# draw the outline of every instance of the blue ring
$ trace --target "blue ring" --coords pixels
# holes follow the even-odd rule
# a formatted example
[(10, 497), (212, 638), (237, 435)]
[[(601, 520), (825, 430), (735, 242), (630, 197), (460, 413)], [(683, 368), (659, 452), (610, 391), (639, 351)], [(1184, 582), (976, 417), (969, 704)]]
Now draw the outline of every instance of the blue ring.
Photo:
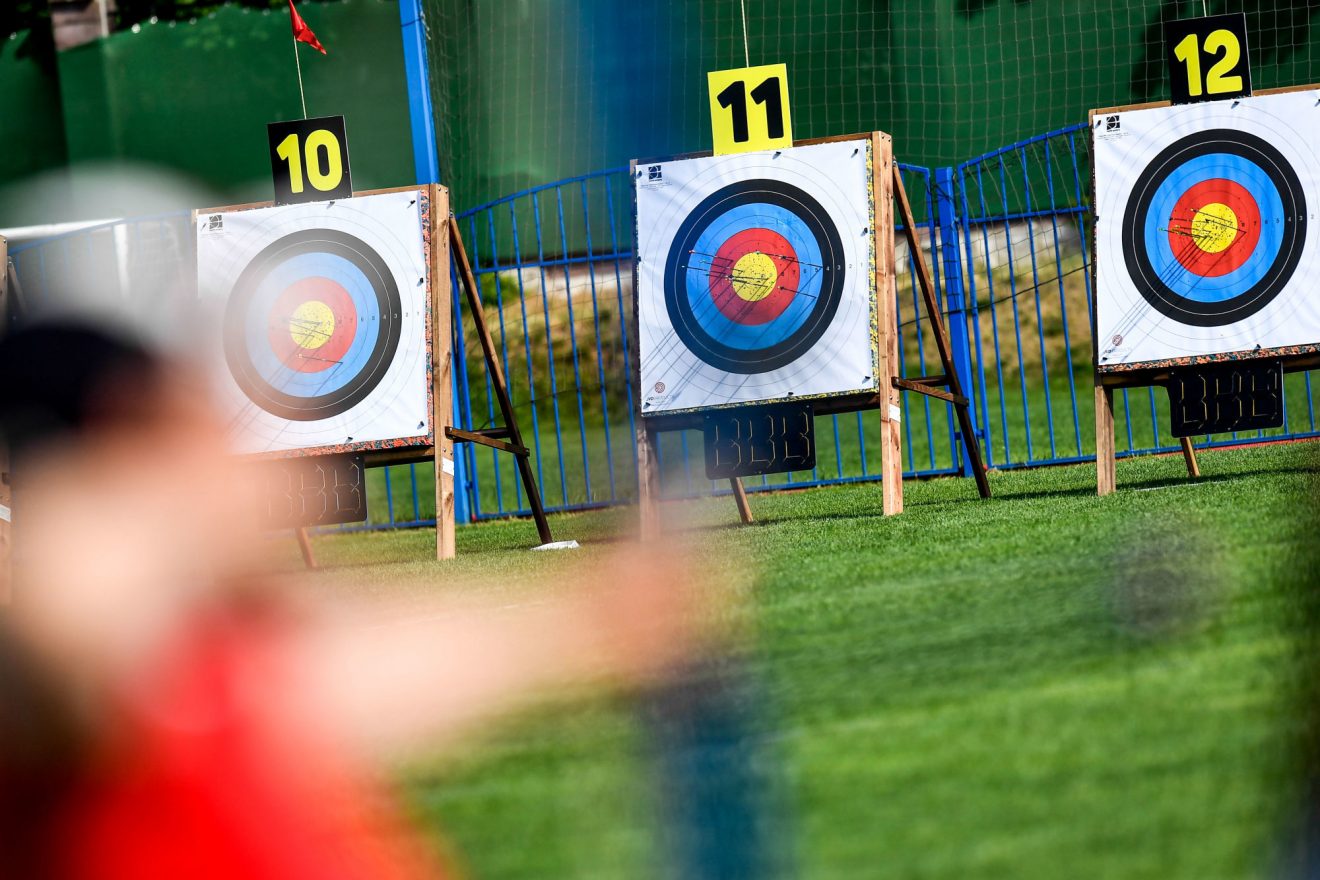
[(785, 311), (771, 321), (758, 325), (743, 324), (727, 318), (715, 303), (709, 282), (709, 265), (689, 265), (685, 273), (687, 296), (690, 308), (702, 329), (733, 349), (756, 350), (780, 343), (799, 330), (809, 318), (822, 285), (822, 273), (819, 268), (821, 261), (820, 249), (797, 215), (779, 206), (762, 202), (737, 206), (719, 215), (701, 232), (693, 249), (695, 254), (713, 256), (729, 238), (749, 229), (764, 228), (781, 235), (789, 242), (802, 268), (798, 288)]
[[(1140, 172), (1129, 195), (1120, 227), (1123, 259), (1137, 292), (1158, 312), (1187, 326), (1220, 327), (1236, 323), (1262, 310), (1290, 285), (1306, 245), (1308, 218), (1306, 196), (1297, 173), (1279, 149), (1261, 137), (1236, 129), (1211, 129), (1192, 133), (1168, 145)], [(1221, 298), (1214, 292), (1221, 289), (1208, 284), (1212, 292), (1204, 298), (1188, 296), (1169, 285), (1171, 280), (1185, 291), (1185, 280), (1199, 285), (1207, 280), (1199, 275), (1187, 280), (1170, 271), (1164, 254), (1171, 252), (1166, 243), (1151, 253), (1147, 236), (1151, 222), (1168, 224), (1170, 215), (1152, 214), (1154, 200), (1168, 177), (1201, 156), (1239, 156), (1263, 171), (1270, 183), (1266, 191), (1277, 194), (1283, 208), (1279, 214), (1261, 216), (1262, 225), (1275, 224), (1282, 236), (1274, 254), (1265, 256), (1265, 247), (1250, 257), (1268, 265), (1257, 282)], [(1225, 167), (1221, 158), (1210, 167)], [(1257, 207), (1265, 211), (1268, 205), (1258, 202)]]
[[(276, 417), (297, 421), (323, 420), (346, 413), (366, 399), (384, 379), (397, 352), (402, 332), (403, 306), (392, 268), (373, 248), (351, 234), (327, 229), (308, 229), (286, 235), (266, 247), (242, 270), (231, 291), (224, 318), (225, 358), (235, 382), (253, 403)], [(369, 333), (358, 328), (353, 342), (371, 346), (365, 359), (352, 355), (359, 368), (353, 373), (345, 370), (320, 386), (318, 395), (291, 394), (271, 383), (254, 361), (254, 355), (269, 349), (268, 339), (251, 346), (251, 333), (269, 334), (272, 297), (300, 279), (284, 273), (302, 254), (314, 257), (303, 265), (314, 274), (337, 272), (350, 289), (370, 290), (375, 306), (362, 310), (369, 323), (374, 316), (377, 327)], [(330, 254), (351, 264), (369, 284), (366, 288), (357, 287), (352, 273), (327, 258)], [(267, 277), (278, 273), (284, 277), (278, 284), (266, 285)], [(259, 293), (262, 301), (260, 310), (253, 307)], [(306, 392), (306, 387), (295, 383), (294, 391)], [(262, 365), (268, 373), (271, 366), (268, 360)]]
[[(306, 253), (291, 257), (273, 268), (256, 287), (250, 308), (253, 316), (268, 316), (265, 326), (254, 320), (248, 326), (246, 336), (249, 358), (259, 377), (281, 392), (292, 396), (313, 397), (339, 390), (360, 372), (374, 347), (379, 330), (378, 303), (370, 281), (358, 266), (341, 256), (328, 253)], [(315, 277), (322, 277), (337, 283), (349, 293), (358, 316), (358, 325), (353, 329), (354, 339), (339, 364), (318, 372), (305, 372), (286, 366), (270, 345), (268, 328), (282, 317), (271, 314), (279, 297), (292, 284)]]
[[(1283, 243), (1283, 224), (1277, 221), (1264, 223), (1264, 218), (1280, 218), (1284, 212), (1282, 201), (1274, 184), (1259, 165), (1244, 157), (1226, 153), (1212, 153), (1191, 159), (1170, 173), (1157, 189), (1146, 217), (1144, 242), (1156, 273), (1173, 292), (1197, 302), (1220, 302), (1229, 300), (1258, 283), (1266, 276)], [(1238, 268), (1221, 276), (1204, 276), (1193, 273), (1180, 263), (1170, 246), (1166, 227), (1178, 200), (1195, 185), (1218, 177), (1241, 185), (1255, 201), (1261, 220), (1261, 233), (1255, 249)]]

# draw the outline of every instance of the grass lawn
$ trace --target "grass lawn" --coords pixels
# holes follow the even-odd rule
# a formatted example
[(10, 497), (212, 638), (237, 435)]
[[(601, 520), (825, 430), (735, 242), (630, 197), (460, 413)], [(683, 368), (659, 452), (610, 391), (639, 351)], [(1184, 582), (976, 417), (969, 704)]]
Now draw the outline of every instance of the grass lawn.
[[(753, 497), (758, 525), (739, 529), (728, 498), (671, 504), (668, 515), (691, 526), (698, 554), (718, 582), (739, 569), (751, 575), (740, 612), (749, 624), (751, 667), (766, 697), (761, 713), (790, 808), (782, 833), (792, 844), (800, 877), (1240, 877), (1272, 874), (1298, 771), (1292, 755), (1304, 717), (1295, 700), (1304, 675), (1298, 640), (1314, 575), (1314, 480), (1320, 444), (1202, 452), (1203, 479), (1187, 483), (1178, 456), (1121, 460), (1117, 496), (1095, 498), (1093, 465), (991, 474), (996, 499), (981, 503), (967, 479), (908, 483), (905, 515), (883, 519), (878, 483)], [(624, 699), (600, 700), (522, 719), (463, 757), (404, 771), (405, 792), (419, 821), (443, 831), (476, 878), (659, 877), (654, 837), (657, 811), (645, 753), (646, 732)], [(430, 531), (318, 537), (318, 554), (362, 593), (510, 588), (470, 586), (506, 575), (556, 575), (584, 555), (603, 553), (604, 538), (631, 521), (627, 510), (555, 517), (556, 536), (585, 542), (579, 554), (527, 554), (536, 534), (527, 522), (492, 523), (459, 530), (460, 560), (443, 565), (423, 561), (434, 544)], [(535, 598), (511, 589), (510, 602)]]
[[(987, 377), (987, 408), (990, 443), (981, 446), (995, 466), (1094, 454), (1094, 411), (1089, 366), (1070, 383), (1065, 375), (1045, 377), (1037, 368), (1024, 383), (1013, 377), (1001, 390), (993, 375)], [(610, 427), (587, 420), (584, 429), (574, 408), (560, 410), (562, 433), (556, 434), (551, 412), (542, 413), (533, 436), (531, 420), (525, 417), (521, 426), (527, 438), (539, 437), (539, 458), (532, 459), (545, 502), (552, 507), (635, 497), (635, 466), (631, 427), (621, 406), (611, 409)], [(816, 417), (817, 471), (765, 477), (747, 482), (753, 486), (837, 479), (855, 479), (878, 473), (881, 423), (875, 411)], [(953, 469), (953, 408), (910, 391), (901, 394), (903, 468), (909, 476)], [(369, 470), (369, 507), (372, 523), (388, 523), (391, 509), (398, 522), (434, 518), (433, 466), (422, 464)], [(1121, 389), (1115, 394), (1116, 446), (1119, 452), (1177, 447), (1169, 433), (1168, 395), (1162, 388)], [(661, 456), (665, 467), (664, 492), (678, 497), (709, 493), (711, 485), (705, 478), (701, 431), (661, 434)], [(505, 453), (473, 447), (482, 514), (517, 510), (525, 505), (513, 460)], [(1314, 394), (1308, 374), (1285, 375), (1286, 430), (1300, 434), (1316, 431)], [(1241, 440), (1285, 433), (1285, 428), (1241, 435)], [(1045, 406), (1047, 384), (1051, 392), (1051, 408)], [(1223, 441), (1231, 438), (1221, 435), (1209, 439)], [(913, 376), (924, 371), (911, 366)]]

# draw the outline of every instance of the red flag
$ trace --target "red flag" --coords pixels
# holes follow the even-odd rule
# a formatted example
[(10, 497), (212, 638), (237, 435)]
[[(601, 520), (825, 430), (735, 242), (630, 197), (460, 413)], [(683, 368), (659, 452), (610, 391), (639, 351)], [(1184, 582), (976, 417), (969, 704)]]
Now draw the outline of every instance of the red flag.
[(294, 6), (293, 0), (288, 0), (292, 23), (292, 30), (295, 41), (305, 43), (324, 54), (328, 54), (323, 46), (314, 33), (306, 23)]

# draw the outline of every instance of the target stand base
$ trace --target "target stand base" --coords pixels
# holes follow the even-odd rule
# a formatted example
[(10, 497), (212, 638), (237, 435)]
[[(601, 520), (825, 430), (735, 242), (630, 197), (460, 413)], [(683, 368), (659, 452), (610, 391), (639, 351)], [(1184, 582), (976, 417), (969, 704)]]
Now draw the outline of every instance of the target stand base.
[[(1090, 194), (1097, 224), (1090, 238), (1091, 312), (1095, 317), (1092, 347), (1098, 497), (1117, 491), (1113, 390), (1171, 385), (1180, 369), (1207, 369), (1216, 364), (1248, 365), (1253, 361), (1278, 360), (1286, 374), (1320, 366), (1320, 341), (1307, 309), (1271, 314), (1283, 301), (1309, 298), (1305, 277), (1314, 273), (1314, 255), (1305, 248), (1318, 184), (1314, 173), (1313, 129), (1293, 129), (1285, 118), (1287, 111), (1317, 106), (1310, 93), (1320, 93), (1320, 85), (1305, 85), (1255, 91), (1252, 96), (1176, 107), (1167, 101), (1095, 109), (1089, 113), (1093, 162)], [(1189, 480), (1202, 475), (1191, 437), (1178, 438)]]
[[(455, 557), (455, 443), (477, 443), (514, 455), (542, 545), (553, 541), (530, 463), (528, 450), (520, 433), (498, 357), (492, 341), (474, 277), (457, 224), (450, 212), (448, 189), (434, 183), (353, 193), (355, 198), (336, 202), (342, 206), (362, 196), (414, 195), (407, 208), (419, 211), (425, 268), (426, 348), (424, 359), (428, 384), (425, 407), (428, 419), (417, 425), (418, 434), (339, 442), (290, 448), (288, 454), (313, 457), (349, 451), (360, 453), (368, 467), (432, 462), (435, 471), (436, 557), (439, 561)], [(504, 426), (476, 431), (454, 428), (454, 385), (452, 347), (454, 321), (451, 273), (455, 268), (461, 281), (504, 421)], [(217, 235), (227, 228), (224, 215), (275, 207), (269, 201), (192, 212), (195, 227), (202, 217)], [(317, 564), (305, 531), (299, 530), (296, 535), (305, 564), (314, 569)], [(15, 301), (22, 301), (11, 266), (7, 274)], [(344, 237), (323, 231), (318, 241), (337, 241)], [(306, 237), (311, 228), (297, 228), (285, 237)], [(282, 206), (279, 210), (308, 212), (308, 205)], [(378, 275), (385, 278), (392, 269), (387, 262)], [(5, 292), (4, 278), (0, 278), (0, 297)], [(325, 202), (325, 211), (337, 203)], [(265, 451), (254, 454), (261, 456), (275, 453)], [(0, 260), (4, 256), (0, 238)]]
[[(907, 391), (933, 397), (955, 407), (965, 459), (982, 498), (990, 498), (991, 492), (968, 400), (961, 385), (924, 249), (916, 234), (916, 225), (889, 135), (877, 133), (798, 141), (797, 146), (870, 138), (872, 151), (871, 216), (875, 238), (874, 263), (878, 329), (878, 391), (813, 398), (813, 409), (818, 416), (878, 409), (882, 425), (881, 442), (882, 505), (885, 516), (903, 512), (903, 476), (901, 454), (901, 392)], [(902, 377), (898, 345), (899, 325), (896, 305), (895, 230), (894, 203), (915, 264), (918, 281), (944, 373), (913, 378)], [(660, 537), (658, 435), (663, 431), (695, 430), (702, 428), (702, 411), (644, 415), (636, 430), (641, 535), (645, 541)], [(630, 343), (634, 374), (635, 407), (641, 412), (640, 335), (637, 302), (635, 298)], [(742, 524), (755, 522), (742, 481), (735, 478), (729, 481)], [(638, 290), (638, 268), (634, 261), (634, 298)], [(639, 162), (634, 160), (630, 168), (635, 178)]]
[[(1113, 393), (1115, 388), (1145, 387), (1163, 384), (1166, 377), (1158, 374), (1103, 374), (1097, 373), (1095, 377), (1095, 401), (1097, 480), (1097, 496), (1103, 497), (1116, 492), (1116, 452), (1113, 409)], [(1198, 479), (1201, 474), (1194, 446), (1190, 437), (1180, 437), (1179, 441), (1189, 479)]]

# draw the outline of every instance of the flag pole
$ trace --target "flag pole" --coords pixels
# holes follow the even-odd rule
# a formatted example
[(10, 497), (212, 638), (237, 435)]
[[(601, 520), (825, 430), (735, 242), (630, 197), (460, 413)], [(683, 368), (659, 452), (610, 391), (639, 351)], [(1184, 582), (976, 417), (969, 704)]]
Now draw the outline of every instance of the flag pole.
[(308, 118), (304, 88), (299, 54), (298, 49), (298, 41), (296, 37), (293, 40), (293, 46), (295, 58), (302, 110), (304, 121)]

